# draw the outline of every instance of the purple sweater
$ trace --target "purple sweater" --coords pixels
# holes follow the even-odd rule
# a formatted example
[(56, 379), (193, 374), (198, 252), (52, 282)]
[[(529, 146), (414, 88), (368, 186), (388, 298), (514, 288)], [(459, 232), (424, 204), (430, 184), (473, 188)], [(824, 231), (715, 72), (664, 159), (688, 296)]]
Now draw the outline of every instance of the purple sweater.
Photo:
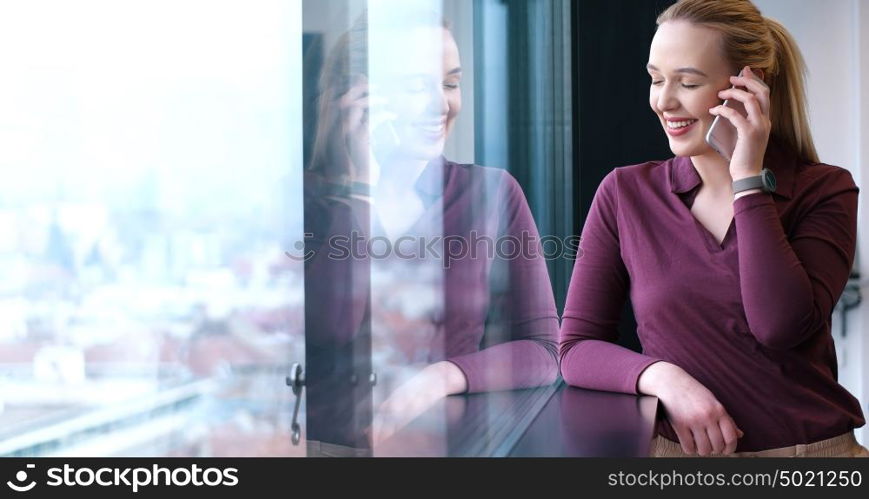
[[(745, 433), (736, 451), (752, 451), (808, 443), (839, 435), (865, 423), (859, 402), (837, 382), (837, 363), (830, 327), (832, 311), (847, 281), (855, 253), (858, 190), (848, 170), (824, 164), (803, 164), (771, 142), (764, 164), (777, 175), (777, 192), (749, 194), (734, 201), (734, 219), (721, 245), (689, 210), (702, 182), (689, 157), (681, 157), (618, 168), (606, 176), (599, 187), (582, 233), (581, 252), (575, 264), (560, 331), (561, 374), (569, 384), (599, 390), (636, 393), (639, 375), (651, 364), (662, 359), (679, 366), (710, 389)], [(644, 353), (636, 353), (615, 344), (620, 310), (629, 292)], [(658, 432), (671, 440), (679, 441), (669, 422), (659, 421)]]
[[(407, 232), (411, 235), (439, 236), (455, 246), (448, 267), (443, 270), (443, 311), (430, 319), (435, 332), (420, 336), (419, 350), (428, 362), (447, 360), (456, 364), (466, 376), (469, 392), (475, 392), (538, 386), (554, 382), (558, 376), (557, 353), (558, 317), (545, 262), (536, 244), (521, 255), (511, 258), (512, 242), (502, 246), (505, 259), (487, 245), (486, 240), (503, 241), (506, 237), (539, 241), (537, 229), (521, 188), (515, 179), (505, 170), (453, 163), (441, 158), (430, 163), (417, 180), (415, 187), (425, 206), (423, 217)], [(379, 235), (379, 224), (374, 220), (374, 234), (370, 234), (368, 220), (374, 215), (367, 202), (353, 197), (338, 198), (307, 191), (305, 205), (306, 232), (313, 234), (307, 248), (318, 252), (306, 265), (306, 297), (313, 305), (312, 315), (306, 319), (308, 343), (332, 344), (335, 349), (352, 341), (367, 320), (367, 303), (370, 298), (370, 260), (332, 259), (324, 243), (331, 237), (358, 232), (370, 238)], [(410, 278), (414, 269), (412, 260), (399, 262)], [(468, 251), (461, 255), (460, 241), (466, 241)], [(446, 250), (440, 245), (434, 248), (445, 258)], [(318, 185), (312, 180), (306, 182), (306, 189)], [(472, 254), (469, 247), (475, 242), (478, 251)]]

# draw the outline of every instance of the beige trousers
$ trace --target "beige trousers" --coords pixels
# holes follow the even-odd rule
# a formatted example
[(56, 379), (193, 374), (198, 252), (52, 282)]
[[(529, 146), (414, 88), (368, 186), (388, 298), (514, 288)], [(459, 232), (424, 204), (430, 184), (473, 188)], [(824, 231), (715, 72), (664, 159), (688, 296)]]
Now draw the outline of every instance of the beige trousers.
[[(869, 450), (856, 441), (853, 431), (828, 439), (816, 442), (753, 452), (738, 452), (725, 456), (711, 456), (715, 457), (869, 457)], [(698, 457), (700, 456), (685, 454), (682, 450), (681, 445), (662, 436), (658, 435), (652, 442), (650, 453), (650, 457)]]

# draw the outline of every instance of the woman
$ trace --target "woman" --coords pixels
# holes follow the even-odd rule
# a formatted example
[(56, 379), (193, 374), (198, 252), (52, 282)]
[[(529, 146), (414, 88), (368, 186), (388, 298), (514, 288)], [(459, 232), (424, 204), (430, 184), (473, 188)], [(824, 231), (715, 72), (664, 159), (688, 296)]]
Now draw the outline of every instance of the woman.
[[(306, 180), (305, 229), (311, 236), (307, 249), (315, 255), (306, 262), (306, 324), (308, 352), (308, 409), (310, 429), (313, 400), (327, 415), (349, 412), (333, 408), (347, 379), (368, 379), (367, 368), (376, 374), (374, 443), (379, 443), (442, 397), (452, 394), (516, 388), (551, 384), (558, 376), (556, 345), (558, 320), (546, 267), (536, 245), (518, 255), (499, 255), (491, 245), (509, 235), (540, 241), (525, 198), (516, 180), (503, 170), (450, 162), (441, 155), (461, 108), (461, 63), (457, 45), (448, 28), (437, 19), (410, 9), (391, 12), (381, 20), (364, 15), (331, 52), (321, 77), (320, 123)], [(329, 258), (328, 240), (355, 234), (370, 240), (388, 241), (395, 250), (389, 257), (367, 253), (360, 258)], [(312, 435), (308, 438), (337, 441), (343, 445), (360, 446), (360, 436)], [(369, 393), (355, 397), (347, 422), (359, 419), (359, 407)], [(415, 244), (442, 238), (443, 245)], [(312, 367), (311, 356), (326, 360)], [(368, 59), (369, 52), (381, 54), (378, 59)]]
[[(845, 286), (854, 259), (858, 190), (847, 170), (819, 163), (807, 124), (803, 85), (804, 65), (796, 44), (780, 23), (764, 17), (749, 0), (681, 0), (661, 14), (649, 54), (650, 106), (659, 119), (675, 158), (614, 169), (600, 184), (583, 230), (580, 256), (575, 265), (560, 332), (561, 370), (566, 382), (579, 387), (658, 396), (665, 413), (652, 446), (652, 455), (869, 456), (854, 438), (853, 429), (865, 424), (859, 402), (837, 383), (836, 357), (830, 330), (831, 312)], [(629, 291), (644, 353), (635, 353), (614, 344), (619, 312)], [(730, 162), (706, 144), (705, 136), (716, 116), (734, 125), (738, 137)], [(746, 115), (720, 104), (729, 98), (745, 105)], [(774, 174), (778, 186), (757, 179), (765, 168)]]

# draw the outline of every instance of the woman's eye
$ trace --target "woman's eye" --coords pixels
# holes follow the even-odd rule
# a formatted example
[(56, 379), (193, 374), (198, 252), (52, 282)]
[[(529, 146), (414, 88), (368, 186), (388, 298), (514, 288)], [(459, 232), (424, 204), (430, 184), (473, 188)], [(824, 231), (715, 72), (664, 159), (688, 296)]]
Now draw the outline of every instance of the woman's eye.
[(651, 84), (657, 86), (662, 84), (663, 82), (663, 80), (653, 80)]
[(701, 85), (693, 84), (682, 84), (683, 88), (690, 89), (696, 88), (700, 86)]
[(458, 89), (461, 85), (457, 82), (447, 82), (449, 83), (444, 83), (444, 87), (448, 89), (453, 90)]

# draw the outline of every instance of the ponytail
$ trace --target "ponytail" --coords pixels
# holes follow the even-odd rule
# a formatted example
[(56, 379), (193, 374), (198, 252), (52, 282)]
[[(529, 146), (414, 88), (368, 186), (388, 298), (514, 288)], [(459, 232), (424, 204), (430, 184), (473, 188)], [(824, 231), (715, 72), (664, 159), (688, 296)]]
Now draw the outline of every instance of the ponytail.
[(804, 60), (793, 38), (780, 22), (769, 18), (764, 18), (775, 44), (776, 70), (769, 80), (770, 89), (772, 133), (798, 154), (803, 160), (814, 163), (819, 161), (810, 130), (807, 116), (805, 86), (806, 68)]

